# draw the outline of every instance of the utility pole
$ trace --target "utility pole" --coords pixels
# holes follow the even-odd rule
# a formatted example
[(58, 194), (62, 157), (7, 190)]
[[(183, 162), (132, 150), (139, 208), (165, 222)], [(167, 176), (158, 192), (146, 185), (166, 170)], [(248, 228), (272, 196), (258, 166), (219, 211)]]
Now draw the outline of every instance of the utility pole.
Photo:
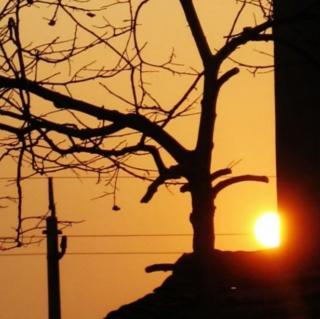
[(61, 243), (62, 252), (59, 252), (58, 247), (58, 235), (62, 233), (58, 229), (58, 223), (56, 215), (55, 205), (54, 201), (53, 184), (51, 176), (48, 181), (49, 201), (49, 209), (50, 215), (46, 219), (46, 229), (45, 233), (47, 238), (47, 265), (48, 287), (48, 293), (49, 319), (61, 319), (60, 291), (59, 259), (64, 255), (66, 247), (66, 237), (64, 236)]

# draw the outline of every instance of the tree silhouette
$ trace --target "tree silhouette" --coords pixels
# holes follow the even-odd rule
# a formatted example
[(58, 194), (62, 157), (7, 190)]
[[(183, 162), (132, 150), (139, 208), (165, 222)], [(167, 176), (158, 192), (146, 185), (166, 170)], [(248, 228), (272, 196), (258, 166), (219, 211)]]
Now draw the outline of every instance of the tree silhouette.
[[(143, 40), (143, 12), (153, 1), (116, 0), (103, 2), (98, 8), (93, 1), (30, 0), (9, 0), (0, 6), (0, 81), (1, 103), (0, 109), (1, 149), (1, 159), (11, 157), (17, 162), (17, 185), (21, 196), (22, 163), (29, 163), (32, 169), (31, 174), (48, 174), (66, 169), (96, 173), (98, 179), (106, 180), (116, 190), (119, 171), (150, 182), (141, 202), (148, 203), (162, 185), (169, 183), (180, 185), (181, 192), (189, 192), (192, 200), (192, 211), (190, 217), (194, 232), (193, 251), (201, 256), (206, 256), (214, 246), (214, 200), (219, 192), (230, 185), (245, 181), (268, 182), (265, 176), (246, 175), (227, 177), (233, 172), (227, 167), (212, 172), (212, 167), (217, 100), (221, 87), (243, 67), (250, 67), (233, 59), (233, 53), (240, 47), (252, 41), (272, 41), (272, 9), (270, 0), (237, 0), (239, 9), (221, 48), (215, 49), (210, 46), (198, 15), (195, 0), (177, 0), (187, 23), (201, 62), (200, 70), (180, 63), (173, 50), (164, 58), (155, 53), (150, 55), (147, 40)], [(168, 128), (175, 119), (198, 113), (198, 129), (194, 148), (188, 150)], [(167, 103), (164, 92), (157, 92), (156, 80), (160, 73), (181, 79), (183, 90), (179, 87), (175, 103)], [(41, 34), (30, 34), (28, 19), (41, 15), (45, 36)], [(241, 17), (248, 8), (255, 8), (255, 24), (244, 27), (240, 25)], [(20, 195), (17, 232), (19, 241), (22, 215)], [(228, 69), (221, 66), (228, 60), (235, 64)], [(153, 160), (153, 165), (146, 164), (145, 158)], [(92, 95), (93, 90), (95, 99), (83, 97)], [(113, 210), (120, 209), (115, 201)], [(253, 66), (254, 71), (263, 66)]]

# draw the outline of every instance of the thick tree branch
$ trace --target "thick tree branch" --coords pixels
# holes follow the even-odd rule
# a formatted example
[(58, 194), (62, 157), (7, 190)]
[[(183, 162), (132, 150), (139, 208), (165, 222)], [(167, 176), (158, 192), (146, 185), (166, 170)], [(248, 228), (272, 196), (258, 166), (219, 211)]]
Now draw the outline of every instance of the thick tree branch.
[(150, 265), (145, 268), (145, 271), (148, 273), (159, 271), (165, 271), (163, 272), (169, 271), (173, 271), (175, 268), (175, 264), (166, 263), (162, 263), (160, 264), (156, 264)]
[(22, 130), (22, 129), (17, 128), (6, 124), (0, 123), (0, 130), (6, 131), (14, 134), (18, 136), (21, 134)]
[(156, 165), (160, 174), (164, 173), (167, 168), (166, 168), (164, 163), (162, 159), (159, 151), (155, 146), (151, 145), (146, 145), (144, 144), (140, 146), (142, 151), (146, 151), (150, 153), (153, 158)]
[(184, 13), (190, 27), (194, 40), (195, 41), (200, 55), (203, 63), (205, 64), (205, 62), (209, 60), (212, 55), (211, 51), (199, 19), (192, 0), (180, 0), (180, 2), (184, 11)]
[(63, 148), (61, 147), (44, 133), (43, 132), (42, 136), (44, 140), (45, 140), (52, 150), (63, 156), (71, 154), (80, 153), (86, 153), (90, 154), (99, 155), (105, 158), (117, 157), (126, 156), (124, 155), (135, 153), (141, 151), (145, 151), (147, 147), (141, 147), (140, 144), (124, 147), (120, 149), (115, 148), (113, 149), (104, 149), (96, 145), (90, 146), (74, 144), (69, 147)]
[(217, 197), (216, 196), (219, 192), (225, 188), (237, 183), (251, 181), (268, 183), (269, 179), (265, 176), (249, 175), (241, 175), (239, 176), (231, 177), (231, 178), (224, 180), (215, 185), (212, 189), (212, 193), (213, 197)]
[(229, 168), (223, 168), (225, 169), (220, 169), (212, 173), (210, 176), (211, 181), (213, 181), (221, 177), (232, 173), (232, 170)]
[[(217, 179), (221, 177), (232, 173), (232, 170), (229, 168), (226, 168), (215, 171), (210, 176), (211, 183), (212, 182)], [(184, 193), (185, 192), (190, 191), (190, 187), (188, 183), (184, 185), (180, 188), (180, 191)]]
[[(52, 130), (65, 135), (69, 137), (73, 137), (78, 138), (82, 140), (88, 139), (96, 137), (101, 137), (110, 135), (124, 128), (123, 125), (117, 124), (112, 124), (105, 126), (97, 128), (78, 128), (74, 125), (66, 123), (63, 124), (50, 121), (43, 118), (29, 117), (28, 120), (29, 125), (22, 129), (16, 128), (16, 134), (23, 135), (27, 134), (35, 130), (43, 128), (43, 129)], [(15, 113), (8, 111), (0, 110), (0, 114), (14, 119), (20, 120), (22, 122), (26, 120), (23, 115)], [(5, 123), (2, 129), (9, 131), (15, 129), (11, 127), (6, 127), (9, 129), (5, 129)]]
[(224, 73), (218, 80), (218, 85), (221, 86), (226, 82), (232, 77), (239, 73), (239, 68), (235, 67), (231, 69)]
[(157, 191), (159, 186), (160, 186), (166, 182), (166, 180), (173, 179), (177, 179), (182, 177), (181, 170), (179, 166), (172, 166), (157, 177), (149, 186), (146, 193), (141, 200), (141, 203), (145, 203), (149, 202)]
[(220, 64), (235, 51), (238, 47), (247, 43), (251, 41), (268, 41), (273, 40), (273, 34), (264, 34), (264, 32), (272, 27), (274, 22), (270, 19), (265, 22), (258, 25), (254, 27), (248, 27), (243, 29), (243, 32), (233, 37), (217, 52), (215, 56), (219, 64)]
[(48, 89), (39, 85), (35, 82), (28, 80), (21, 81), (16, 79), (12, 79), (0, 76), (0, 87), (13, 88), (17, 88), (25, 90), (53, 103), (58, 109), (67, 109), (76, 111), (95, 117), (96, 119), (105, 120), (112, 122), (120, 127), (133, 129), (151, 138), (161, 145), (177, 162), (181, 162), (184, 160), (187, 150), (170, 135), (157, 125), (146, 118), (138, 114), (124, 114), (115, 110), (107, 109), (103, 107), (99, 107), (94, 105)]

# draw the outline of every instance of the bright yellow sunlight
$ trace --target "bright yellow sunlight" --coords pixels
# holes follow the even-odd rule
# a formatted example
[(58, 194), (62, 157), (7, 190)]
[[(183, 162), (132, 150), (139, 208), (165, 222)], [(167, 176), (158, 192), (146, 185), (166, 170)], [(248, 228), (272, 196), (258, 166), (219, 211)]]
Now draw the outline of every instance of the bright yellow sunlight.
[(274, 248), (280, 246), (281, 236), (281, 225), (279, 214), (275, 212), (266, 212), (259, 216), (256, 221), (254, 227), (254, 233), (257, 241), (265, 247), (270, 248)]

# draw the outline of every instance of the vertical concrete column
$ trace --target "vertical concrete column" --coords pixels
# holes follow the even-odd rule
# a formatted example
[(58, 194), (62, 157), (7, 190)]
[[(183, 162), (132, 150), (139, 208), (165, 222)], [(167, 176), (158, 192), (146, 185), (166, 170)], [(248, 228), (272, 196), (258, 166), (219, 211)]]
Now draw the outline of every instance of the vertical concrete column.
[(274, 0), (275, 24), (274, 28), (275, 42), (275, 86), (276, 108), (276, 139), (277, 161), (277, 182), (279, 210), (284, 214), (288, 226), (286, 240), (287, 247), (294, 250), (298, 254), (309, 256), (315, 253), (320, 255), (319, 247), (320, 243), (320, 21), (320, 2), (316, 0)]

